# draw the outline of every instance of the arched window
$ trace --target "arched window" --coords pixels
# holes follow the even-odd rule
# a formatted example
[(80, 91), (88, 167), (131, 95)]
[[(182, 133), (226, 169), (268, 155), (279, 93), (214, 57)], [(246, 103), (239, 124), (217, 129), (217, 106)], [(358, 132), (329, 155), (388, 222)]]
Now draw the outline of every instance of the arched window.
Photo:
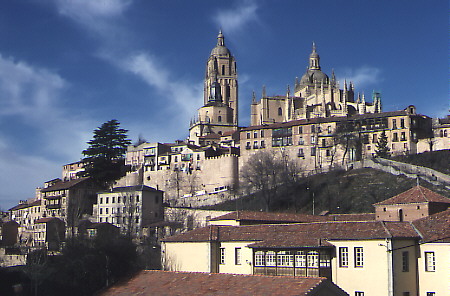
[(225, 75), (225, 65), (222, 65), (222, 75)]
[(218, 118), (218, 122), (222, 122), (222, 118), (219, 114)]
[(278, 116), (282, 116), (282, 109), (280, 106), (278, 109)]

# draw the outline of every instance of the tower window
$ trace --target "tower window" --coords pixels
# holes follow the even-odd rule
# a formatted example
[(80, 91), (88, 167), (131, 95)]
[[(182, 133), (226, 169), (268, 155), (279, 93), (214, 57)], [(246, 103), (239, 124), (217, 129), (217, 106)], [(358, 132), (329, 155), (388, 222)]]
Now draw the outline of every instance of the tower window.
[(278, 109), (278, 116), (282, 116), (282, 109), (280, 106)]
[(222, 65), (222, 75), (225, 75), (225, 65)]
[(218, 118), (218, 122), (222, 122), (222, 118), (219, 114)]

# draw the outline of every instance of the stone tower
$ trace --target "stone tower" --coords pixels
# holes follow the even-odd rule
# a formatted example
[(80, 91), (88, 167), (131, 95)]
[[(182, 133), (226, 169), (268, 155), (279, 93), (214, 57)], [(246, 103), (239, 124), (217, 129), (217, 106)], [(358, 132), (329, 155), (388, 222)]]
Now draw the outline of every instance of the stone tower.
[(217, 40), (217, 44), (212, 50), (207, 62), (204, 84), (204, 105), (198, 111), (198, 115), (195, 119), (191, 120), (189, 132), (189, 140), (198, 145), (205, 145), (209, 143), (216, 142), (224, 133), (237, 130), (238, 124), (238, 88), (236, 62), (229, 49), (225, 46), (224, 37), (220, 30)]
[(221, 95), (224, 104), (233, 109), (233, 117), (232, 121), (237, 127), (238, 123), (238, 86), (236, 62), (229, 49), (225, 45), (224, 37), (221, 31), (220, 31), (217, 38), (217, 45), (212, 50), (207, 62), (204, 86), (204, 104), (207, 104), (211, 95), (211, 85), (217, 81), (221, 87)]

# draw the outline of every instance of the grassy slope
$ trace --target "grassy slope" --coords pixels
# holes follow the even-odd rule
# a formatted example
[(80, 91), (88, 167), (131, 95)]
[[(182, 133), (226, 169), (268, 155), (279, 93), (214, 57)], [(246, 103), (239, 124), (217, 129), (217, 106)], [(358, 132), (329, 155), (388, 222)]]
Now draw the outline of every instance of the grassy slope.
[[(317, 214), (325, 210), (335, 213), (349, 213), (374, 212), (372, 204), (387, 199), (411, 188), (416, 185), (416, 180), (411, 179), (404, 176), (396, 176), (380, 171), (372, 169), (357, 169), (359, 170), (341, 171), (335, 171), (306, 178), (300, 181), (292, 192), (286, 192), (279, 194), (278, 198), (272, 203), (271, 211), (293, 212), (306, 213), (312, 213), (312, 200), (314, 194), (315, 213)], [(223, 203), (207, 208), (221, 210), (254, 210), (258, 211), (264, 208), (264, 203), (257, 195), (243, 197), (237, 200)], [(443, 188), (434, 186), (421, 180), (420, 184), (425, 187), (429, 188), (445, 196), (450, 198), (450, 192)]]

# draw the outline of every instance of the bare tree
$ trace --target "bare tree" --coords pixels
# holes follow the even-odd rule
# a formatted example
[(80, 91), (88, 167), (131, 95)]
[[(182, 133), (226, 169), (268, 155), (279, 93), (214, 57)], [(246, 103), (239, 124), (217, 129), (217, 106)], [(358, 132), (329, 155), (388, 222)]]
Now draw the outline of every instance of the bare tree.
[(347, 122), (343, 122), (338, 125), (334, 134), (333, 133), (333, 137), (335, 145), (339, 145), (343, 147), (344, 151), (342, 158), (342, 165), (344, 165), (348, 154), (350, 150), (354, 149), (356, 152), (356, 160), (360, 159), (361, 153), (361, 148), (362, 144), (360, 130), (351, 123)]
[(247, 163), (243, 166), (241, 173), (241, 188), (249, 194), (254, 193), (260, 194), (265, 203), (265, 210), (269, 212), (272, 202), (276, 198), (283, 187), (291, 186), (296, 183), (300, 175), (300, 168), (297, 163), (291, 160), (284, 152), (270, 151), (259, 151), (259, 152), (251, 156)]

